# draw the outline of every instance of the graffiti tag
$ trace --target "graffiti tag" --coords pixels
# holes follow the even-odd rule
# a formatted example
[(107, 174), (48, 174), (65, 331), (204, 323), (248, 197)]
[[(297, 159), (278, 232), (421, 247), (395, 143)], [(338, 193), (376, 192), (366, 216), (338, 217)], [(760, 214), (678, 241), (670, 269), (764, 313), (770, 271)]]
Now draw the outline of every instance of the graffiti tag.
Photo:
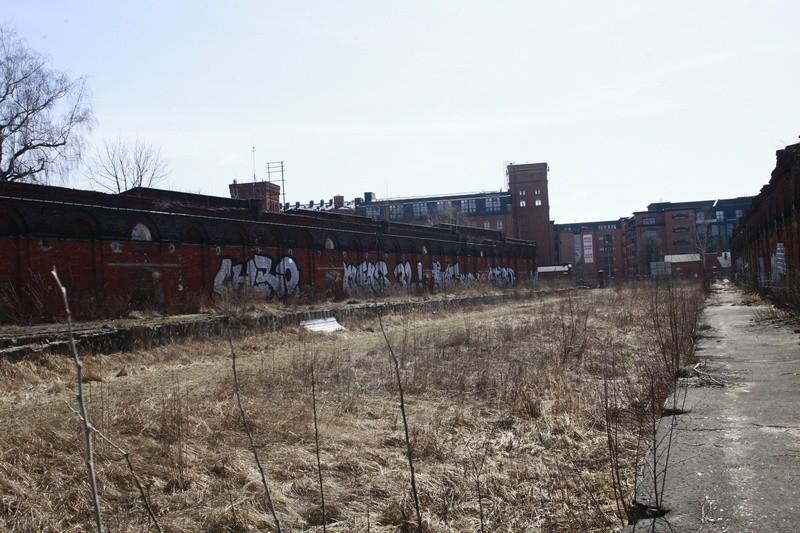
[(515, 285), (515, 273), (512, 268), (500, 267), (494, 267), (489, 270), (488, 279), (490, 283), (500, 286), (506, 287)]
[(220, 267), (214, 279), (214, 291), (220, 294), (225, 286), (234, 289), (245, 287), (270, 295), (275, 295), (281, 297), (296, 292), (300, 279), (300, 272), (296, 262), (291, 256), (284, 256), (277, 262), (273, 262), (272, 257), (255, 254), (248, 261), (239, 263), (234, 258), (228, 257), (222, 258)]
[(343, 280), (343, 292), (350, 293), (354, 292), (360, 288), (368, 288), (379, 292), (389, 285), (388, 272), (388, 267), (384, 261), (370, 262), (364, 260), (361, 264), (355, 265), (343, 264), (344, 273)]
[(394, 275), (398, 284), (402, 287), (406, 287), (410, 286), (412, 278), (412, 272), (411, 263), (407, 262), (401, 262), (396, 264), (394, 271)]

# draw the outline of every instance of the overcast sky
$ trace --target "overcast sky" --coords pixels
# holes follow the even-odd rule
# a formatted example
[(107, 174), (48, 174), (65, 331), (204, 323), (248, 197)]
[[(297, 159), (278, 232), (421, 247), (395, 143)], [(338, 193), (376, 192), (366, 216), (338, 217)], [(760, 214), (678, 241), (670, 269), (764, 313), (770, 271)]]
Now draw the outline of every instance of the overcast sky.
[(797, 142), (800, 131), (800, 3), (796, 1), (504, 1), (237, 1), (35, 1), (3, 3), (0, 24), (17, 31), (30, 47), (51, 57), (53, 66), (89, 80), (97, 123), (91, 141), (132, 135), (159, 147), (171, 166), (170, 189), (226, 196), (228, 182), (253, 179), (253, 145), (257, 179), (266, 179), (266, 162), (285, 160), (286, 201), (317, 201), (341, 194), (350, 200), (370, 190), (380, 198), (504, 189), (506, 163), (545, 162), (549, 164), (551, 218), (560, 223), (615, 219), (645, 208), (650, 202), (699, 200), (757, 194), (774, 167), (776, 150)]

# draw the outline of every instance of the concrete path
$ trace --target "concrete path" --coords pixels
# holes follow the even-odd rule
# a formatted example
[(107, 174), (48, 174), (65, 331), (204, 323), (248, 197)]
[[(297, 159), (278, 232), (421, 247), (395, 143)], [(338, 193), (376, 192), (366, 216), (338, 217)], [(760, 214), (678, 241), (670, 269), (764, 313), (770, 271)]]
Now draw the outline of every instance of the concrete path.
[[(729, 283), (715, 286), (704, 318), (711, 328), (704, 331), (696, 350), (709, 376), (687, 379), (675, 393), (686, 414), (661, 419), (658, 438), (663, 438), (662, 449), (669, 440), (665, 438), (675, 420), (663, 494), (663, 507), (669, 510), (663, 518), (640, 520), (626, 531), (725, 532), (800, 532), (800, 336), (798, 326), (776, 325), (774, 321), (756, 320), (758, 308), (763, 313), (766, 308), (742, 306), (743, 295)], [(636, 500), (649, 505), (654, 501), (651, 487), (639, 486)]]

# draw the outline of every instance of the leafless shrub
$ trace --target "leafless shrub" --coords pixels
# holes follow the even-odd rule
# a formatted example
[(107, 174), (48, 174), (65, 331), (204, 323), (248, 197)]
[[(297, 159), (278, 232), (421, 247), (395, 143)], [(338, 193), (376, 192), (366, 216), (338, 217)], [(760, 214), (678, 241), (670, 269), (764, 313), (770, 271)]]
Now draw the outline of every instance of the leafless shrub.
[(76, 397), (79, 409), (79, 417), (83, 425), (85, 444), (85, 459), (89, 477), (89, 482), (94, 512), (95, 525), (98, 533), (102, 533), (103, 527), (95, 470), (93, 443), (93, 433), (84, 398), (83, 389), (83, 378), (82, 374), (83, 364), (78, 354), (72, 330), (72, 320), (66, 290), (59, 279), (55, 267), (53, 267), (52, 275), (63, 296), (63, 303), (67, 316), (70, 349), (76, 369), (77, 391)]

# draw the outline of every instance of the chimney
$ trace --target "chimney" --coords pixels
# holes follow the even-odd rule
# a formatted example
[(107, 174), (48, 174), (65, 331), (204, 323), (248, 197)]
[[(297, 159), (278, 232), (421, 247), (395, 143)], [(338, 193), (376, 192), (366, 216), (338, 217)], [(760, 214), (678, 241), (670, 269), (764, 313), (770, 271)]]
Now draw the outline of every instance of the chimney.
[(336, 209), (340, 209), (344, 207), (344, 197), (341, 195), (335, 195), (333, 199), (334, 208)]
[(367, 204), (369, 202), (373, 202), (375, 199), (375, 194), (372, 192), (365, 192), (364, 195), (364, 200)]
[(264, 211), (276, 212), (280, 211), (280, 205), (279, 201), (280, 187), (279, 185), (266, 182), (248, 182), (238, 183), (235, 179), (229, 186), (231, 198), (247, 200), (256, 200)]

